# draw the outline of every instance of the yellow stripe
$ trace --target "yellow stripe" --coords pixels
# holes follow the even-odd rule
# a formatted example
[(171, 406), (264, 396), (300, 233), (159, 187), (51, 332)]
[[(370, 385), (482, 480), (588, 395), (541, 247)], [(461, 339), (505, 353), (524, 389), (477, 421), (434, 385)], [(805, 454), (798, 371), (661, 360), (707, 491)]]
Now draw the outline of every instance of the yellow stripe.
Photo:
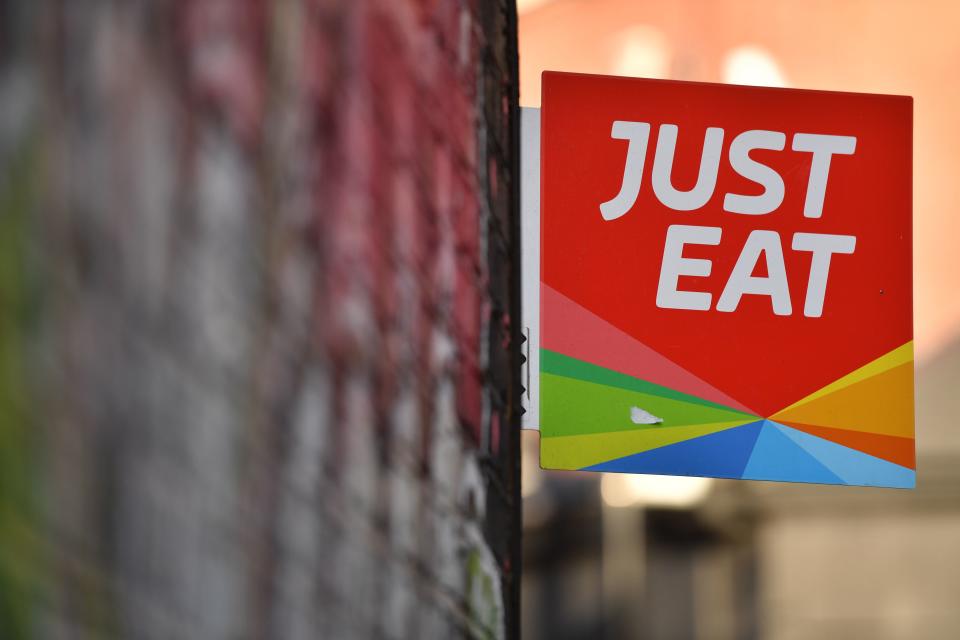
[(671, 427), (641, 426), (631, 430), (566, 436), (541, 437), (541, 466), (546, 469), (580, 469), (611, 460), (714, 433), (756, 421), (755, 417), (736, 421)]
[(913, 368), (911, 361), (837, 390), (832, 393), (801, 405), (775, 414), (773, 420), (911, 438), (914, 436), (914, 413)]
[(889, 370), (914, 360), (912, 340), (813, 393), (780, 411), (774, 417), (803, 405), (809, 402), (830, 394), (851, 385)]

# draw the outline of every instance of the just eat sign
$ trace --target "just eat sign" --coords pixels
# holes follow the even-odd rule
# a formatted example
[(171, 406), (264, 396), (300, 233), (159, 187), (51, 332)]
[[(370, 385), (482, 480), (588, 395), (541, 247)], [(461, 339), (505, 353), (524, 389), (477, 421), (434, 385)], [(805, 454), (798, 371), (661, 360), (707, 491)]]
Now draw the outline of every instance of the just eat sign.
[(540, 406), (541, 458), (544, 468), (575, 469), (901, 487), (915, 486), (912, 329), (912, 99), (905, 97), (717, 85), (545, 72), (543, 76), (541, 123), (541, 251)]

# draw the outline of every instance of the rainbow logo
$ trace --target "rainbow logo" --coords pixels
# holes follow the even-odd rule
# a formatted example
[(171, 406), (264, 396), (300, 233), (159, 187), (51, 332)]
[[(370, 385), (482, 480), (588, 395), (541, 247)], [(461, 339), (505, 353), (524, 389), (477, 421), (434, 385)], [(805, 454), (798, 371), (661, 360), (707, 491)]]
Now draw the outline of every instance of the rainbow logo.
[[(908, 342), (768, 416), (758, 415), (742, 404), (549, 287), (542, 284), (543, 327), (541, 337), (541, 461), (545, 468), (858, 485), (911, 488), (915, 486), (912, 342)], [(630, 417), (634, 406), (663, 422), (638, 425)]]

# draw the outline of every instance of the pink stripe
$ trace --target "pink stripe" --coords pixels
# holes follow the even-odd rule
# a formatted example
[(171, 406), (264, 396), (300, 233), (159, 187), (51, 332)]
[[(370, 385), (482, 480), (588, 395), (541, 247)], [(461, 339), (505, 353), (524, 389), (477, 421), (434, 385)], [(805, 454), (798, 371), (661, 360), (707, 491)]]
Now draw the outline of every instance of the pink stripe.
[(733, 398), (719, 390), (572, 300), (541, 282), (541, 347), (634, 377), (755, 415), (759, 415)]

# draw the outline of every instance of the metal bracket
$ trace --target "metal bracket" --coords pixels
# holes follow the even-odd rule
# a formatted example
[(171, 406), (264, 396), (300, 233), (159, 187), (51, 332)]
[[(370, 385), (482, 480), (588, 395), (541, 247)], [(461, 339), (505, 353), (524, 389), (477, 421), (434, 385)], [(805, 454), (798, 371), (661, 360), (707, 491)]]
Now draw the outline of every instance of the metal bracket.
[(521, 375), (525, 389), (522, 398), (522, 406), (525, 411), (522, 416), (521, 428), (539, 430), (539, 403), (540, 287), (540, 108), (521, 108), (521, 133), (520, 156), (521, 170), (521, 247), (522, 329), (525, 339), (523, 368)]

